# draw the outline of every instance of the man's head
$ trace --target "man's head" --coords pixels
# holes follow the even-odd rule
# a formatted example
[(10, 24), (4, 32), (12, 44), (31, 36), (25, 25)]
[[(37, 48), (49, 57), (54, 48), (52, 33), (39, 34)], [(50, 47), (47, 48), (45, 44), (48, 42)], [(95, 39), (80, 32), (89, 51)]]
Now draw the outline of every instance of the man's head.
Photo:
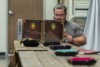
[(53, 16), (54, 20), (66, 20), (67, 8), (68, 7), (66, 7), (62, 4), (57, 4), (53, 9), (54, 14), (54, 18)]

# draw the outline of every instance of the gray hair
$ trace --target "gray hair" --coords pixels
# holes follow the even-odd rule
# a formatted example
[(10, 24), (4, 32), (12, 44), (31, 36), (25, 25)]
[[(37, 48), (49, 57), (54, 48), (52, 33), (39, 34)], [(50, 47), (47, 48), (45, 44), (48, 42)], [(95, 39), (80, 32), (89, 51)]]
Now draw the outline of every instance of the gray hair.
[(54, 12), (55, 10), (56, 9), (64, 9), (65, 14), (67, 14), (67, 8), (64, 4), (60, 3), (56, 5), (53, 9)]

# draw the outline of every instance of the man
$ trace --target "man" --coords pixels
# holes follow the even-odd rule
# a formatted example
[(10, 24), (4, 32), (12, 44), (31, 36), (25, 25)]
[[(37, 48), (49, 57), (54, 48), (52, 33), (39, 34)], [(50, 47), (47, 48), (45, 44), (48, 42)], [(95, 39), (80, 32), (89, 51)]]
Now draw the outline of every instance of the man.
[(86, 44), (86, 38), (82, 31), (76, 23), (73, 23), (66, 20), (67, 10), (67, 8), (62, 4), (58, 4), (54, 7), (53, 12), (54, 10), (54, 15), (53, 19), (56, 20), (64, 20), (64, 28), (65, 34), (64, 34), (66, 37), (68, 42), (77, 46), (81, 46), (85, 44)]

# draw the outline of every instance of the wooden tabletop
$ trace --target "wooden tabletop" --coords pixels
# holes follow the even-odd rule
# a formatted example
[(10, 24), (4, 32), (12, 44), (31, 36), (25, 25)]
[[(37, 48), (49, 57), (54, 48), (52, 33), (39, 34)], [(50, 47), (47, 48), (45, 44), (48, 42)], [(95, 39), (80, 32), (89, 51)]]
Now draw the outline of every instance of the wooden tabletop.
[[(40, 45), (37, 47), (25, 47), (24, 45), (20, 45), (20, 42), (16, 40), (14, 42), (15, 50), (19, 56), (20, 63), (22, 67), (100, 67), (100, 55), (98, 54), (88, 54), (90, 55), (82, 54), (78, 54), (75, 56), (56, 56), (54, 52), (56, 51), (52, 50), (48, 47), (44, 47), (41, 42)], [(96, 59), (97, 61), (94, 65), (90, 66), (86, 65), (73, 65), (69, 64), (67, 60), (69, 60), (67, 59), (72, 57), (92, 57)], [(78, 49), (76, 50), (82, 49), (76, 46), (72, 45), (71, 45), (73, 49)], [(65, 45), (67, 44), (63, 43), (61, 44)]]

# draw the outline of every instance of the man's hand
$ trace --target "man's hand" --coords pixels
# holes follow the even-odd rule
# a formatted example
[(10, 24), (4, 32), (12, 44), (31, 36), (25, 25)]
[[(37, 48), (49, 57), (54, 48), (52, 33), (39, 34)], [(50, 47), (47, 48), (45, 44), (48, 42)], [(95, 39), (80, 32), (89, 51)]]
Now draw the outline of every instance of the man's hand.
[(63, 35), (66, 36), (67, 40), (67, 42), (72, 43), (74, 42), (74, 38), (70, 35), (66, 34)]

